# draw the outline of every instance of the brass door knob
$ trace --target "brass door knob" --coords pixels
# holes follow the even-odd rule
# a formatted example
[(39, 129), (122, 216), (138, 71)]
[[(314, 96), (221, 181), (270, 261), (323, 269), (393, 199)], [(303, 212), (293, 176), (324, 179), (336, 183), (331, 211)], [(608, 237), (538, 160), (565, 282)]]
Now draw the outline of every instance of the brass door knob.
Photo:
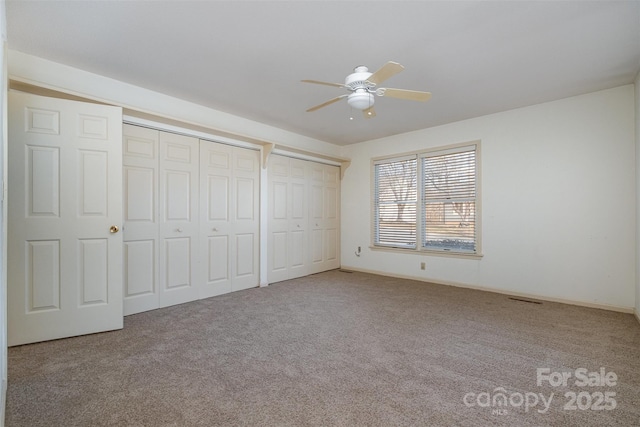
[(119, 231), (119, 227), (116, 225), (112, 225), (110, 228), (110, 232), (115, 234), (116, 233)]

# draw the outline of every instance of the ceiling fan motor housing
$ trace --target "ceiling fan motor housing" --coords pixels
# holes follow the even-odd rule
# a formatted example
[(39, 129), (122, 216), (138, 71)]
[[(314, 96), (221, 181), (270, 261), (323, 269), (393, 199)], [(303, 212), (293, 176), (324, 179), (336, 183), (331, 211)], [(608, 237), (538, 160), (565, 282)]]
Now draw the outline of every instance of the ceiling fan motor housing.
[(367, 79), (373, 74), (369, 72), (367, 66), (360, 66), (355, 68), (353, 73), (347, 76), (345, 80), (345, 85), (349, 87), (350, 89), (355, 90), (361, 87), (375, 86), (371, 83), (367, 82)]
[(354, 73), (347, 76), (345, 80), (345, 84), (352, 92), (347, 99), (348, 104), (353, 108), (364, 110), (373, 106), (375, 100), (374, 95), (370, 91), (375, 85), (366, 80), (372, 75), (366, 66), (359, 66), (354, 69)]

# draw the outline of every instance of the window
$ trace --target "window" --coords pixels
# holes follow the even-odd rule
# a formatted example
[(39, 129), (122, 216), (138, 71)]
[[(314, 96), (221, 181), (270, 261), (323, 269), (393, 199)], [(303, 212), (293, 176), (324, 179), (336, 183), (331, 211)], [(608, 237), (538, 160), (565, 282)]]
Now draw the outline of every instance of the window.
[(374, 200), (374, 228), (374, 245), (409, 248), (416, 248), (417, 224), (416, 220), (417, 202), (417, 159), (415, 155), (409, 158), (399, 158), (374, 164), (375, 195)]
[(426, 249), (476, 253), (476, 208), (476, 152), (475, 147), (465, 147), (455, 150), (427, 153), (421, 156), (422, 182), (422, 247)]
[(479, 142), (443, 149), (423, 152), (401, 157), (381, 159), (374, 161), (374, 199), (373, 242), (374, 246), (462, 254), (479, 254), (478, 224), (479, 220), (477, 196), (478, 192), (478, 158)]

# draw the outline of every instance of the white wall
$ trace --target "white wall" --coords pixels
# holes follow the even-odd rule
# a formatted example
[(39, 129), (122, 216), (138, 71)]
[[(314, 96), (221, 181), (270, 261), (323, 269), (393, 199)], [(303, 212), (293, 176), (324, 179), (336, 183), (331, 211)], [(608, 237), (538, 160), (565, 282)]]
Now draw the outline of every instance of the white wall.
[[(3, 183), (0, 187), (0, 387), (0, 427), (4, 425), (7, 382), (7, 314), (6, 298), (7, 294), (6, 265), (6, 205), (4, 201), (6, 197), (5, 185)], [(7, 146), (5, 142), (7, 138), (7, 68), (6, 58), (7, 48), (5, 2), (1, 2), (0, 8), (0, 91), (0, 182), (5, 183), (7, 175), (6, 160)]]
[(640, 322), (640, 238), (640, 71), (635, 78), (635, 130), (636, 164), (636, 196), (637, 198), (636, 213), (636, 275), (635, 314)]
[[(629, 85), (612, 89), (344, 147), (342, 155), (353, 159), (342, 183), (342, 267), (502, 291), (632, 310), (635, 298), (635, 218), (636, 203), (634, 129), (634, 85)], [(370, 158), (469, 141), (481, 139), (482, 260), (373, 251), (369, 249), (371, 238)], [(358, 245), (364, 249), (359, 258), (354, 253)], [(418, 269), (421, 261), (426, 261), (426, 272)]]

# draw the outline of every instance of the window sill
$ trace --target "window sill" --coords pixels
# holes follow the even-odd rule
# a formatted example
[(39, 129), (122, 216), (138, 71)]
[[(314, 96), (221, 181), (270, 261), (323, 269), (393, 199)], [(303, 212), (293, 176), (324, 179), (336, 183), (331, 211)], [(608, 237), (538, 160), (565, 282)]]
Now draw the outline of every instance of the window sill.
[(434, 256), (451, 258), (470, 259), (482, 259), (484, 255), (477, 253), (465, 253), (442, 251), (411, 249), (400, 248), (380, 246), (369, 246), (369, 250), (370, 249), (374, 251), (387, 252), (409, 254), (415, 255), (430, 256)]

